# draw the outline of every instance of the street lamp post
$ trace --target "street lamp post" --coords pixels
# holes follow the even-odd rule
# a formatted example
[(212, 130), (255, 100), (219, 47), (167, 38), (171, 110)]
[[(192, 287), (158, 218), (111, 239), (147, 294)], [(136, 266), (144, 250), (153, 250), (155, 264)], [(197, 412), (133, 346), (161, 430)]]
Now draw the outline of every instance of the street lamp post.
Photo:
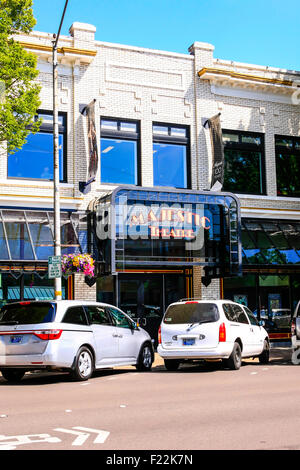
[[(58, 114), (58, 74), (57, 51), (57, 46), (68, 2), (68, 0), (66, 0), (57, 35), (53, 35), (52, 57), (53, 69), (53, 153), (53, 175), (54, 197), (54, 255), (61, 257), (61, 234), (60, 211), (60, 192), (59, 185), (60, 181), (59, 168), (59, 137)], [(61, 300), (62, 296), (62, 282), (61, 277), (56, 277), (54, 280), (54, 300)]]

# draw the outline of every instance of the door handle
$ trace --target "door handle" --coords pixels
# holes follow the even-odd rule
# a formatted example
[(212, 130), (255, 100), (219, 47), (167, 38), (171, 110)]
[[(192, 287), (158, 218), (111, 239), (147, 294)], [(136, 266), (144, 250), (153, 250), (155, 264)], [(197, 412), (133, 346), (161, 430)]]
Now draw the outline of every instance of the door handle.
[(119, 335), (117, 334), (112, 334), (113, 337), (119, 337)]

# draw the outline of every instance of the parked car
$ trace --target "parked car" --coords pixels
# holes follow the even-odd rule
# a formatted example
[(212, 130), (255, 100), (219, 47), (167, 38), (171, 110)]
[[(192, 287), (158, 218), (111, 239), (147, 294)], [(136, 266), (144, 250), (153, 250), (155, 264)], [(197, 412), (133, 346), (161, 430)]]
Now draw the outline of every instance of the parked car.
[(165, 367), (169, 370), (176, 370), (182, 362), (200, 360), (222, 359), (225, 365), (231, 369), (239, 369), (243, 358), (252, 357), (258, 357), (260, 362), (264, 364), (268, 363), (270, 345), (267, 331), (263, 327), (263, 321), (260, 325), (251, 311), (247, 307), (229, 300), (185, 300), (171, 304), (167, 309), (160, 327), (158, 353), (164, 359)]
[(68, 370), (76, 380), (88, 380), (96, 369), (128, 365), (135, 365), (138, 370), (147, 371), (151, 369), (154, 358), (153, 346), (149, 334), (139, 327), (123, 312), (114, 306), (102, 303), (92, 302), (61, 300), (63, 301), (43, 301), (21, 302), (8, 304), (0, 309), (0, 370), (4, 378), (9, 381), (21, 380), (27, 370)]
[(292, 347), (295, 349), (300, 347), (300, 300), (297, 305), (295, 310), (291, 328), (292, 340)]
[(279, 309), (272, 309), (271, 314), (271, 318), (274, 324), (275, 328), (290, 328), (291, 326), (291, 310), (289, 309), (277, 308)]

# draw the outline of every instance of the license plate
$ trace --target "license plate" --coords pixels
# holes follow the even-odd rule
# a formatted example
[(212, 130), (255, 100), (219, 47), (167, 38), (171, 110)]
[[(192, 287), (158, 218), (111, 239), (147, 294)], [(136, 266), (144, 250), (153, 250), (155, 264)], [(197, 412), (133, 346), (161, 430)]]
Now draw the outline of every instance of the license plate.
[(195, 344), (195, 339), (183, 339), (183, 345), (188, 346), (190, 346)]
[(10, 339), (10, 343), (14, 344), (19, 343), (22, 341), (22, 336), (11, 336)]

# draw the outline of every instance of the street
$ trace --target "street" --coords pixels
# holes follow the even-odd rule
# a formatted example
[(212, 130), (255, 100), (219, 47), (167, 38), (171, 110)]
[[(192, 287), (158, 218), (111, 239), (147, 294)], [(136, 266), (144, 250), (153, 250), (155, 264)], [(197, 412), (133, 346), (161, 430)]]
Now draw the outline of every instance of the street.
[(123, 368), (98, 372), (87, 382), (74, 382), (65, 374), (35, 373), (27, 374), (20, 384), (10, 385), (0, 376), (0, 449), (15, 450), (135, 450), (270, 449), (300, 449), (300, 368), (291, 363), (287, 352), (280, 350), (271, 350), (271, 361), (267, 366), (261, 365), (256, 361), (245, 361), (239, 371), (224, 370), (218, 362), (205, 365), (184, 365), (176, 372), (166, 372), (158, 355), (151, 373), (138, 373), (134, 367)]

